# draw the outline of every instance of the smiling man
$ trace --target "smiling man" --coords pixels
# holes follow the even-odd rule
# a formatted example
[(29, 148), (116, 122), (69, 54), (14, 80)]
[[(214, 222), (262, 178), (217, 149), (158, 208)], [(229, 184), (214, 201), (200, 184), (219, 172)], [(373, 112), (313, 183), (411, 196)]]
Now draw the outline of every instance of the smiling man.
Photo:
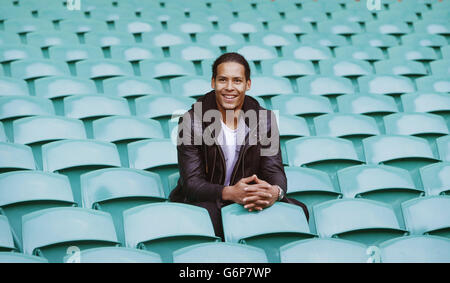
[(223, 238), (221, 207), (233, 203), (241, 204), (249, 211), (259, 211), (269, 207), (277, 201), (282, 201), (301, 205), (308, 219), (308, 212), (304, 204), (295, 200), (286, 198), (287, 182), (281, 158), (278, 129), (273, 112), (262, 108), (256, 100), (245, 94), (251, 88), (250, 67), (244, 57), (236, 53), (225, 53), (216, 59), (212, 67), (211, 85), (214, 90), (201, 97), (179, 121), (179, 131), (177, 148), (180, 176), (177, 186), (169, 197), (170, 201), (186, 203), (206, 208), (210, 215), (216, 235)]

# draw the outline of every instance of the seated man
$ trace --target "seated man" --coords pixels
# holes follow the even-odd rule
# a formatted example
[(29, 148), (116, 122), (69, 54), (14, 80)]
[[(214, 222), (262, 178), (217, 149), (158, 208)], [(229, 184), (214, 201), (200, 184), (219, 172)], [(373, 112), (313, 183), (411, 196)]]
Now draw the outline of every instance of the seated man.
[(226, 53), (217, 58), (213, 65), (211, 85), (214, 90), (201, 97), (179, 121), (177, 146), (180, 177), (177, 185), (169, 197), (170, 201), (186, 203), (206, 208), (210, 215), (216, 235), (223, 238), (221, 207), (233, 203), (241, 204), (249, 211), (259, 211), (269, 207), (277, 201), (282, 201), (296, 204), (302, 207), (308, 220), (308, 212), (304, 204), (293, 199), (286, 198), (287, 182), (281, 157), (277, 124), (273, 112), (262, 108), (256, 100), (244, 94), (251, 88), (249, 64), (244, 57), (236, 53)]

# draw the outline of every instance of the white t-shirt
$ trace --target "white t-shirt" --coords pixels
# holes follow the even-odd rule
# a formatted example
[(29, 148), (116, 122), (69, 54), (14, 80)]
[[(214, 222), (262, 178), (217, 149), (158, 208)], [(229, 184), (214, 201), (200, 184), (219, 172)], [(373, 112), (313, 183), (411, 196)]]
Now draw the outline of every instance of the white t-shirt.
[(225, 160), (226, 164), (226, 171), (225, 186), (228, 186), (230, 182), (232, 172), (235, 164), (237, 160), (239, 150), (239, 146), (237, 144), (237, 137), (238, 129), (233, 130), (229, 128), (226, 124), (221, 121), (223, 137), (221, 147), (224, 153)]

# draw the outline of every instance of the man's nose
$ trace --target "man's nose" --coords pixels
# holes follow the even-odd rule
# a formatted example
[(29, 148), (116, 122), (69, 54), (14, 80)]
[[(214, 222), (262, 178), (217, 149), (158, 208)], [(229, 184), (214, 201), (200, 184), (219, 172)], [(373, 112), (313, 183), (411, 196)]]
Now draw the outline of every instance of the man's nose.
[(232, 90), (234, 88), (233, 85), (232, 81), (228, 81), (226, 85), (226, 89), (228, 90)]

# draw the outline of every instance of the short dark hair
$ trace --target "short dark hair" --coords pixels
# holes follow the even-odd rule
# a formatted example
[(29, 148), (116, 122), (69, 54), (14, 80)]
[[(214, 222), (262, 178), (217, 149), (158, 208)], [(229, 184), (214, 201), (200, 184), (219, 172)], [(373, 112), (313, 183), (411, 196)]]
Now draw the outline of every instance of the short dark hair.
[(214, 62), (212, 66), (212, 78), (215, 79), (217, 75), (217, 67), (222, 63), (229, 62), (233, 62), (238, 63), (244, 66), (245, 70), (245, 77), (247, 81), (250, 79), (250, 68), (249, 64), (245, 58), (241, 55), (237, 53), (233, 52), (229, 52), (231, 53), (225, 53), (218, 57)]

